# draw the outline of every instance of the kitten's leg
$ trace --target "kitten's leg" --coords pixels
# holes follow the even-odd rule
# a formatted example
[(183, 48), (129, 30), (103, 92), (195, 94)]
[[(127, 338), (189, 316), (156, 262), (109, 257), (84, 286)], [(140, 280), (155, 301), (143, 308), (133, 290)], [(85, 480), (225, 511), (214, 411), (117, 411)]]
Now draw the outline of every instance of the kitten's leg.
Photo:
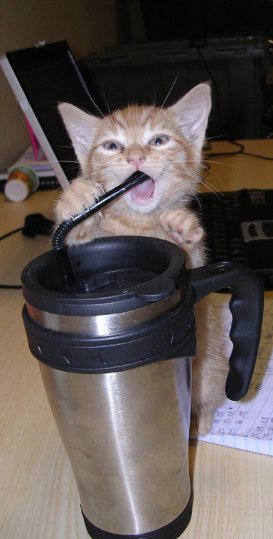
[(191, 266), (195, 266), (202, 265), (204, 260), (204, 249), (201, 241), (204, 235), (203, 229), (200, 225), (198, 218), (194, 213), (187, 209), (182, 210), (180, 209), (170, 209), (172, 210), (167, 210), (161, 214), (160, 219), (161, 226), (169, 239), (178, 245), (182, 247), (185, 252), (190, 255), (191, 262)]
[[(78, 178), (71, 182), (68, 188), (64, 189), (55, 206), (55, 211), (56, 223), (58, 224), (74, 215), (81, 213), (86, 208), (93, 205), (98, 198), (104, 193), (100, 184), (90, 182), (81, 178)], [(67, 236), (67, 244), (80, 243), (84, 243), (89, 241), (94, 238), (96, 224), (100, 218), (100, 214), (98, 213), (87, 219), (73, 229)]]
[(196, 304), (195, 309), (197, 346), (197, 353), (192, 362), (192, 421), (200, 435), (206, 435), (211, 429), (215, 411), (225, 400), (225, 386), (228, 373), (228, 362), (227, 341), (229, 341), (226, 328), (226, 320), (218, 309), (213, 308), (209, 298), (204, 298)]

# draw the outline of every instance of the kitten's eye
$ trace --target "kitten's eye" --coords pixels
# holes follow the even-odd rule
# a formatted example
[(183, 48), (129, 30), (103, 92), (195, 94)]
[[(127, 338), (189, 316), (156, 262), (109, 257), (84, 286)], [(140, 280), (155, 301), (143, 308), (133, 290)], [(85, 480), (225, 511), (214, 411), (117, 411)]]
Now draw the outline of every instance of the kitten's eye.
[(103, 148), (107, 150), (114, 151), (122, 151), (124, 149), (122, 145), (119, 142), (115, 141), (108, 141), (103, 144)]
[(159, 146), (165, 144), (169, 141), (169, 137), (166, 135), (158, 135), (152, 139), (151, 140), (149, 143), (151, 145), (155, 146)]

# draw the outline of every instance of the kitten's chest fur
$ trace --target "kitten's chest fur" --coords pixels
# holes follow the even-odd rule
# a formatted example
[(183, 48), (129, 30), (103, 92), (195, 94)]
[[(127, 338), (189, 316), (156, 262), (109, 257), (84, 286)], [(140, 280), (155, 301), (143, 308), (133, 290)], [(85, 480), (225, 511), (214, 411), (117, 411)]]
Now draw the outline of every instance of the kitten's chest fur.
[(127, 211), (124, 210), (121, 212), (107, 209), (106, 211), (102, 212), (96, 222), (96, 226), (94, 231), (95, 237), (110, 236), (134, 235), (135, 236), (146, 236), (155, 237), (163, 239), (167, 239), (167, 235), (163, 230), (161, 226), (158, 214), (148, 215), (150, 216), (136, 215), (128, 209)]

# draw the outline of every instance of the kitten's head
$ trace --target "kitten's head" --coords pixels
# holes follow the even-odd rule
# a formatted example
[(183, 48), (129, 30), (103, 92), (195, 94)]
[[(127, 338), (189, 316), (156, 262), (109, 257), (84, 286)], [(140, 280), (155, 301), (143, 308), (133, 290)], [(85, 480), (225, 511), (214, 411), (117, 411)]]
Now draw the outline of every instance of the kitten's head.
[(70, 104), (62, 103), (59, 107), (63, 120), (71, 139), (83, 173), (84, 177), (101, 182), (106, 192), (116, 186), (137, 170), (147, 173), (150, 179), (125, 194), (122, 198), (133, 210), (142, 213), (149, 213), (161, 205), (170, 206), (178, 200), (184, 199), (195, 192), (198, 181), (198, 174), (201, 158), (201, 153), (211, 105), (209, 84), (200, 84), (194, 88), (174, 105), (164, 109), (153, 106), (130, 106), (103, 118), (98, 118), (86, 113)]

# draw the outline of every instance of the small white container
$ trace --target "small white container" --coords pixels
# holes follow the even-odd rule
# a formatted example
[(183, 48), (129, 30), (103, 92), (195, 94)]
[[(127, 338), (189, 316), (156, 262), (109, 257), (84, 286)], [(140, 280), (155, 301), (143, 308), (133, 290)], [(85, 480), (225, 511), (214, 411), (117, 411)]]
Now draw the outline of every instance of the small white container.
[(10, 170), (7, 182), (4, 189), (5, 195), (8, 200), (13, 201), (21, 201), (25, 200), (28, 196), (38, 188), (39, 184), (39, 179), (34, 170), (29, 167), (25, 166), (16, 166)]

